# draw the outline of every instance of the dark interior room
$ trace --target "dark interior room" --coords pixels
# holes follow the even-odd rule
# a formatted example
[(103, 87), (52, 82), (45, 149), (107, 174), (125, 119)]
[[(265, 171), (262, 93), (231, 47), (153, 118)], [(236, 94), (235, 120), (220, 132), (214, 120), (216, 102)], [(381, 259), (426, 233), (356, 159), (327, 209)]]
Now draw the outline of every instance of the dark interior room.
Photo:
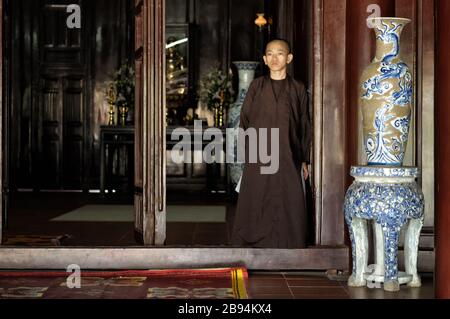
[[(136, 82), (135, 67), (140, 55), (135, 40), (135, 8), (132, 1), (118, 0), (76, 1), (81, 10), (80, 28), (69, 28), (65, 26), (71, 17), (66, 8), (75, 1), (44, 1), (21, 0), (6, 2), (4, 14), (7, 31), (5, 52), (8, 140), (7, 195), (4, 213), (6, 245), (29, 244), (49, 245), (78, 246), (133, 246), (142, 244), (142, 239), (134, 224), (138, 223), (134, 210), (135, 177), (140, 174), (136, 159), (136, 136), (135, 121), (141, 121), (141, 114), (135, 111), (134, 91)], [(230, 173), (232, 165), (225, 163), (207, 164), (198, 160), (201, 150), (180, 155), (193, 160), (177, 164), (172, 161), (172, 149), (177, 141), (170, 136), (175, 129), (182, 127), (193, 131), (195, 120), (202, 121), (204, 127), (217, 127), (224, 131), (233, 126), (230, 109), (238, 98), (239, 71), (235, 62), (244, 61), (260, 62), (250, 76), (254, 78), (268, 73), (262, 62), (264, 46), (270, 38), (285, 38), (294, 43), (293, 50), (298, 56), (289, 69), (290, 74), (310, 85), (309, 49), (308, 34), (311, 30), (310, 1), (297, 1), (291, 5), (305, 14), (297, 16), (285, 1), (252, 0), (246, 1), (166, 0), (166, 46), (166, 167), (167, 223), (165, 245), (182, 246), (208, 245), (219, 246), (228, 245), (238, 194), (235, 190), (236, 184)], [(219, 120), (201, 96), (201, 84), (214, 72), (226, 75), (231, 90)], [(262, 25), (257, 25), (258, 14), (264, 18)]]

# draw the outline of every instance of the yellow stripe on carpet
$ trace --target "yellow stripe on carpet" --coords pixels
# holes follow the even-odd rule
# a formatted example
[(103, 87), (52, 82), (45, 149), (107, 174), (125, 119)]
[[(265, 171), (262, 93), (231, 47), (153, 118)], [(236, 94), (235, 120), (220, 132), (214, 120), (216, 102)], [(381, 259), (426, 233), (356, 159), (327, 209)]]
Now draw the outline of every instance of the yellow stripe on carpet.
[(232, 286), (234, 297), (237, 299), (248, 299), (248, 296), (245, 287), (245, 278), (242, 269), (234, 269), (232, 272)]

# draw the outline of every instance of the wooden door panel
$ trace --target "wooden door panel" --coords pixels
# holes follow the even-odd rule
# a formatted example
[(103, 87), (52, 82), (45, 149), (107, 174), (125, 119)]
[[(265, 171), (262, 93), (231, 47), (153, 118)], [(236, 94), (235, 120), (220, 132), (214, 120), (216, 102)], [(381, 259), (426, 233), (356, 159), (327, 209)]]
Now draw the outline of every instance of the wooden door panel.
[(76, 188), (82, 186), (83, 178), (84, 135), (84, 120), (85, 116), (84, 105), (84, 78), (70, 78), (65, 81), (64, 98), (64, 108), (63, 121), (64, 125), (63, 148), (63, 174), (64, 188)]
[(136, 79), (135, 145), (136, 170), (135, 183), (135, 209), (136, 217), (135, 226), (136, 230), (141, 236), (145, 245), (160, 245), (164, 244), (166, 232), (165, 203), (165, 114), (164, 105), (165, 71), (164, 24), (164, 0), (136, 0), (135, 5), (136, 44), (135, 51)]
[(41, 95), (42, 102), (41, 117), (41, 125), (40, 146), (38, 153), (40, 157), (38, 174), (40, 183), (40, 187), (47, 188), (54, 188), (58, 187), (61, 178), (60, 173), (61, 158), (62, 126), (61, 120), (62, 110), (62, 83), (60, 78), (45, 78)]
[(144, 0), (135, 0), (135, 72), (136, 76), (135, 83), (135, 162), (135, 193), (134, 198), (135, 220), (135, 231), (138, 242), (144, 242), (144, 225), (143, 227), (144, 210), (143, 175), (143, 142), (142, 135), (143, 113), (144, 94), (143, 87), (143, 82), (144, 54), (143, 56), (144, 49), (143, 44), (144, 34), (143, 18), (144, 10)]
[[(42, 60), (46, 66), (83, 67), (84, 61), (82, 47), (82, 32), (83, 28), (79, 29), (75, 28), (71, 29), (67, 27), (67, 20), (68, 14), (66, 10), (67, 6), (71, 4), (78, 4), (81, 8), (81, 12), (86, 8), (81, 0), (46, 0), (42, 7), (43, 11), (41, 25), (41, 37), (42, 41), (40, 50), (43, 58)], [(84, 26), (83, 20), (81, 20)]]
[[(141, 159), (142, 157), (143, 146), (142, 143), (142, 108), (143, 98), (142, 77), (143, 61), (142, 63), (142, 56), (140, 59), (136, 60), (135, 64), (136, 70), (136, 82), (135, 115), (135, 154), (136, 158)], [(143, 185), (143, 161), (137, 161), (135, 168), (135, 185), (141, 189), (142, 189)]]
[[(33, 163), (33, 168), (36, 172), (36, 189), (82, 189), (85, 173), (84, 166), (84, 159), (87, 146), (85, 142), (88, 126), (85, 108), (86, 92), (87, 88), (85, 84), (88, 80), (85, 56), (90, 49), (83, 45), (86, 32), (81, 32), (87, 24), (82, 22), (82, 29), (69, 29), (66, 22), (68, 15), (66, 9), (69, 4), (79, 4), (83, 12), (85, 1), (77, 0), (41, 0), (39, 6), (40, 14), (38, 36), (34, 45), (38, 48), (34, 52), (41, 62), (36, 82), (43, 83), (42, 87), (36, 94), (40, 102), (39, 118), (36, 123), (39, 132), (35, 138), (40, 146), (34, 156), (40, 160)], [(82, 16), (88, 19), (88, 13)]]
[(41, 179), (43, 187), (56, 187), (59, 183), (60, 175), (59, 177), (60, 155), (60, 124), (56, 121), (45, 121), (43, 124), (42, 147), (42, 152)]
[[(143, 130), (144, 136), (148, 136), (144, 143), (144, 160), (148, 158), (149, 165), (144, 170), (144, 185), (149, 185), (143, 190), (146, 192), (147, 202), (149, 209), (144, 216), (144, 228), (149, 230), (144, 239), (148, 242), (153, 241), (155, 245), (163, 245), (166, 238), (166, 204), (165, 200), (166, 188), (165, 176), (166, 168), (166, 157), (165, 153), (166, 145), (166, 137), (165, 139), (166, 125), (165, 121), (166, 115), (165, 102), (166, 98), (165, 91), (165, 81), (166, 77), (165, 68), (165, 0), (154, 0), (148, 1), (149, 6), (147, 11), (148, 15), (145, 20), (147, 23), (147, 34), (146, 38), (150, 45), (144, 45), (144, 49), (148, 47), (148, 52), (143, 51), (147, 65), (146, 75), (149, 81), (144, 81), (146, 85), (147, 99), (144, 110), (145, 125)], [(153, 233), (149, 231), (153, 229)]]
[(39, 174), (40, 188), (50, 188), (54, 189), (65, 188), (79, 188), (82, 184), (83, 178), (84, 138), (85, 134), (84, 121), (85, 116), (84, 105), (84, 81), (83, 77), (70, 77), (68, 78), (61, 77), (57, 78), (45, 78), (41, 95), (42, 101), (41, 128), (42, 132), (40, 140), (41, 147), (38, 153), (40, 155)]

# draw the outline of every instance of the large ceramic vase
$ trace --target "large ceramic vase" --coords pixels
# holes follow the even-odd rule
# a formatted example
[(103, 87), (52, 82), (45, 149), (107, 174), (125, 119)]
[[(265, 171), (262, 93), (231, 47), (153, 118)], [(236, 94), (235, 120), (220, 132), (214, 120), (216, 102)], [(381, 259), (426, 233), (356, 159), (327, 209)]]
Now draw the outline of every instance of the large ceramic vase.
[(376, 56), (372, 63), (365, 69), (361, 81), (361, 105), (363, 116), (363, 130), (365, 146), (369, 166), (402, 166), (408, 138), (411, 116), (411, 106), (413, 91), (413, 79), (409, 67), (400, 59), (400, 39), (402, 30), (410, 21), (409, 19), (397, 18), (370, 18), (376, 35)]
[[(237, 67), (239, 78), (239, 87), (237, 100), (230, 106), (227, 117), (228, 118), (227, 125), (228, 128), (235, 128), (233, 138), (236, 142), (237, 131), (239, 127), (241, 109), (249, 87), (255, 76), (255, 72), (260, 62), (246, 61), (236, 61), (232, 63)], [(231, 163), (229, 166), (229, 172), (231, 181), (234, 187), (236, 186), (242, 174), (243, 168), (243, 164), (235, 163)], [(237, 143), (235, 142), (233, 146), (233, 161), (237, 162)]]

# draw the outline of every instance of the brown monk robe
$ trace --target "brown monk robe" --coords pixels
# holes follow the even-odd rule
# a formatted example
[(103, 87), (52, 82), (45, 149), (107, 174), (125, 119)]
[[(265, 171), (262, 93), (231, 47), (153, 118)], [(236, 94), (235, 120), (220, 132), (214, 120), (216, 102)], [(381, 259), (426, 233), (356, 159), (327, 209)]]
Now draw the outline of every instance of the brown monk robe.
[[(248, 156), (249, 144), (245, 144), (246, 157), (231, 240), (232, 245), (246, 247), (269, 248), (302, 248), (306, 246), (307, 226), (307, 219), (302, 182), (302, 162), (309, 162), (310, 134), (310, 123), (307, 108), (307, 94), (303, 84), (288, 76), (283, 80), (272, 80), (268, 75), (254, 80), (249, 89), (241, 111), (240, 126), (245, 130), (251, 127), (256, 129), (267, 128), (269, 132), (271, 128), (279, 128), (279, 169), (277, 173), (270, 175), (261, 174), (260, 167), (270, 165), (261, 163), (258, 155), (258, 163), (254, 164), (248, 163)], [(270, 133), (267, 142), (270, 151)]]

